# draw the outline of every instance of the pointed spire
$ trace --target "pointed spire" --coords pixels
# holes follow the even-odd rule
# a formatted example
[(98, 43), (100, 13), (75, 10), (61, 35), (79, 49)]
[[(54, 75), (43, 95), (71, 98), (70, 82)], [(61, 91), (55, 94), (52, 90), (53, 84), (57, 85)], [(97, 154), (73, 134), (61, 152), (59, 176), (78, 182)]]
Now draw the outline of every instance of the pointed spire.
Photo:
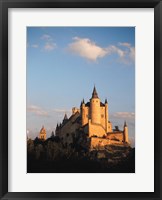
[(92, 98), (98, 98), (98, 96), (95, 86), (94, 87), (92, 95)]
[(82, 104), (85, 104), (84, 99), (83, 97), (83, 101), (82, 99), (80, 106), (81, 108)]
[(124, 125), (125, 128), (127, 125), (125, 120)]
[(40, 133), (43, 129), (44, 131), (44, 125), (42, 125), (42, 127), (40, 131)]
[(107, 97), (105, 100), (105, 104), (109, 103), (107, 101)]
[(69, 119), (68, 118), (66, 113), (65, 112), (64, 119), (65, 120)]
[(59, 126), (58, 127), (58, 123), (57, 122), (56, 129), (57, 130)]

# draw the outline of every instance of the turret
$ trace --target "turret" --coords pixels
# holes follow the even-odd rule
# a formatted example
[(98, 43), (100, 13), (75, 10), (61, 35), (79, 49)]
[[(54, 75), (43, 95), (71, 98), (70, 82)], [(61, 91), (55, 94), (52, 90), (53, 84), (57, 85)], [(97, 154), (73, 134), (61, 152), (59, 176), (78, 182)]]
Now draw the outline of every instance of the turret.
[(63, 124), (65, 124), (68, 120), (67, 114), (65, 113), (63, 121)]
[(109, 119), (108, 114), (108, 103), (106, 98), (105, 101), (105, 124), (106, 132), (108, 132), (108, 123)]
[(83, 127), (86, 123), (86, 118), (85, 114), (86, 116), (85, 111), (85, 103), (83, 98), (81, 105), (81, 109), (82, 121), (82, 125)]
[(97, 93), (95, 86), (94, 87), (92, 95), (92, 98), (90, 100), (90, 114), (91, 122), (95, 124), (100, 124), (101, 119), (100, 116), (101, 118), (100, 111), (100, 100)]
[(55, 131), (55, 135), (58, 136), (59, 128), (59, 127), (58, 123), (57, 123)]
[(124, 128), (123, 126), (124, 131), (123, 129), (124, 135), (124, 142), (129, 143), (128, 134), (128, 127), (126, 123), (126, 120), (124, 123)]

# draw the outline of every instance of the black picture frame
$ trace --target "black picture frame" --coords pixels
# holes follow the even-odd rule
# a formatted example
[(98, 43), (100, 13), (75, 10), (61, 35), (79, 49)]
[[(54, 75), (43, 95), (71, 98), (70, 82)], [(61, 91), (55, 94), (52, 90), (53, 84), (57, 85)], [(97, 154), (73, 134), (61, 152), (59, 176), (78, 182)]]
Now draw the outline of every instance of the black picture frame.
[[(161, 0), (90, 0), (43, 0), (0, 0), (0, 84), (0, 152), (0, 198), (3, 199), (68, 199), (99, 199), (103, 198), (110, 199), (151, 199), (158, 200), (162, 199), (162, 193), (159, 189), (162, 188), (162, 124), (162, 117), (162, 74), (162, 4)], [(102, 193), (98, 192), (94, 193), (90, 192), (86, 193), (86, 192), (79, 193), (73, 192), (66, 193), (57, 192), (45, 193), (47, 192), (39, 193), (35, 193), (31, 192), (27, 193), (17, 192), (8, 192), (8, 138), (8, 116), (8, 48), (8, 8), (107, 8), (154, 8), (154, 128), (154, 192), (115, 192), (106, 192)]]

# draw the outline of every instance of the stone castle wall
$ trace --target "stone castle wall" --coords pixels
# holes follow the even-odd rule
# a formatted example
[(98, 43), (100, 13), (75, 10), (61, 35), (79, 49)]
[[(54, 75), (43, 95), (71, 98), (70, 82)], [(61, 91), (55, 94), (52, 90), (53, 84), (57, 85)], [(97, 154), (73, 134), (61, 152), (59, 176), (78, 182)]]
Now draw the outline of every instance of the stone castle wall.
[(89, 120), (88, 127), (89, 137), (94, 136), (94, 135), (98, 137), (103, 137), (106, 133), (104, 127), (103, 127), (99, 124), (95, 124), (90, 121), (92, 120)]
[(91, 137), (90, 142), (90, 148), (92, 149), (93, 148), (100, 147), (108, 145), (122, 145), (123, 143), (119, 141), (116, 141), (103, 138)]
[(58, 136), (59, 134), (59, 136), (63, 141), (65, 143), (69, 144), (73, 142), (73, 134), (75, 135), (77, 129), (80, 128), (80, 124), (76, 123), (75, 124), (75, 120), (79, 117), (80, 114), (78, 112), (76, 113), (72, 116), (70, 120), (67, 121), (66, 124), (65, 124), (61, 127), (61, 131), (60, 129)]
[(113, 140), (118, 140), (122, 142), (124, 141), (124, 134), (121, 130), (121, 132), (113, 133), (108, 134), (107, 137), (108, 139)]

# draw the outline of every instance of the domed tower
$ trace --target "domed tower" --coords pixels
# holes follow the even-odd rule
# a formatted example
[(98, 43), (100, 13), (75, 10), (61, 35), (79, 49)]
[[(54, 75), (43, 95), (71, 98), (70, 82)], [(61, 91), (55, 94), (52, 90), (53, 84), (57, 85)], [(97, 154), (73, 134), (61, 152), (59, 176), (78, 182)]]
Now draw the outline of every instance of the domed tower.
[(39, 134), (39, 139), (44, 140), (46, 140), (46, 131), (43, 125), (42, 127)]
[(92, 95), (92, 98), (90, 100), (90, 114), (91, 122), (95, 124), (100, 124), (101, 119), (100, 116), (101, 118), (100, 111), (100, 100), (97, 93), (95, 86), (94, 87)]
[(126, 120), (124, 123), (124, 131), (123, 129), (124, 135), (124, 142), (129, 143), (128, 134), (128, 127), (126, 123)]

